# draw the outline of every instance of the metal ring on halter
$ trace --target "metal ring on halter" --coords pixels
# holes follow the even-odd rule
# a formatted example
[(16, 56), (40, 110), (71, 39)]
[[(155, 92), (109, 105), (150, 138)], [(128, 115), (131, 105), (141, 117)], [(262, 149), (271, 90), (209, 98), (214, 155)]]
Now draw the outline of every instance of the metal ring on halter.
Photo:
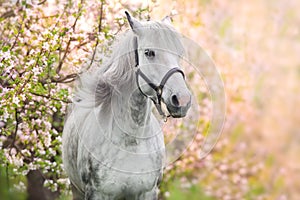
[[(168, 71), (162, 79), (159, 85), (155, 85), (138, 67), (139, 66), (138, 47), (137, 39), (135, 36), (135, 57), (137, 70), (136, 71), (136, 82), (139, 89), (142, 94), (148, 98), (150, 98), (153, 102), (160, 115), (166, 118), (170, 116), (166, 116), (164, 112), (163, 113), (161, 105), (163, 89), (166, 83), (171, 76), (175, 73), (181, 73), (184, 79), (185, 79), (185, 76), (183, 71), (179, 68), (173, 68)], [(144, 79), (145, 82), (156, 92), (157, 100), (156, 100), (152, 97), (145, 94), (140, 87), (139, 80), (138, 82), (139, 76)]]

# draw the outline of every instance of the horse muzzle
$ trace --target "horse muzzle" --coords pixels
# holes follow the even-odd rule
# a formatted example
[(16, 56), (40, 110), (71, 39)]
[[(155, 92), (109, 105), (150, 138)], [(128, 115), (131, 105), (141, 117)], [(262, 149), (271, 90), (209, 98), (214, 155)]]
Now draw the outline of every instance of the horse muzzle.
[(175, 118), (180, 118), (185, 117), (191, 105), (191, 95), (189, 94), (182, 95), (180, 94), (172, 94), (169, 98), (166, 104), (168, 111), (171, 116)]

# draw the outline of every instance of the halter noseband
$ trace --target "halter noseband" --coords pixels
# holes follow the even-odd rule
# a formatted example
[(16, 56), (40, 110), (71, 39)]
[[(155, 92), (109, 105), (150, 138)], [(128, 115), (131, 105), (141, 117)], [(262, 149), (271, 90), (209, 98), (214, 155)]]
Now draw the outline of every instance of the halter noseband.
[[(159, 85), (155, 85), (140, 69), (139, 67), (138, 69), (139, 63), (138, 48), (137, 37), (135, 37), (135, 57), (136, 63), (135, 67), (137, 68), (136, 73), (136, 79), (137, 85), (141, 93), (145, 96), (151, 99), (156, 107), (160, 115), (166, 118), (170, 116), (166, 116), (164, 112), (163, 113), (161, 105), (163, 89), (166, 83), (171, 76), (175, 73), (177, 73), (177, 72), (182, 74), (183, 78), (185, 78), (184, 72), (180, 69), (176, 67), (169, 70), (162, 79)], [(156, 92), (157, 100), (154, 98), (145, 94), (140, 87), (139, 82), (138, 80), (139, 76), (144, 79), (145, 82)]]

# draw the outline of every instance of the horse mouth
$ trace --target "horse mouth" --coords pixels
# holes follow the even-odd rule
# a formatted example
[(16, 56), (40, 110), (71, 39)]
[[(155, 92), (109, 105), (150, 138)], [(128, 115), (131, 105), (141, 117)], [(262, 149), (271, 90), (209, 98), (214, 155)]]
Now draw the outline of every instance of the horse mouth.
[(171, 117), (172, 116), (174, 118), (181, 118), (185, 117), (191, 105), (190, 102), (189, 104), (183, 107), (178, 107), (171, 105), (167, 105), (167, 109)]

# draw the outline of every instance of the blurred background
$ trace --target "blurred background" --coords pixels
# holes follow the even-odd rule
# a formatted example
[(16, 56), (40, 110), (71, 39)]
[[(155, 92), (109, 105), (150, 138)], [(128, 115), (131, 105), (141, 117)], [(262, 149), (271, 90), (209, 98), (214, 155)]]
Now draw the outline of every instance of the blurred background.
[[(213, 199), (236, 200), (245, 199), (296, 200), (300, 198), (300, 109), (300, 15), (299, 10), (300, 2), (296, 0), (257, 0), (247, 1), (213, 0), (115, 1), (57, 1), (53, 0), (39, 1), (0, 1), (0, 93), (1, 160), (0, 199), (70, 199), (69, 183), (62, 169), (60, 148), (63, 119), (76, 73), (85, 68), (91, 67), (98, 51), (106, 52), (108, 46), (115, 35), (128, 28), (123, 11), (128, 9), (135, 17), (145, 20), (159, 20), (168, 15), (172, 16), (174, 27), (180, 32), (200, 45), (214, 61), (223, 80), (226, 94), (226, 120), (221, 137), (212, 152), (206, 158), (199, 158), (198, 153), (209, 121), (203, 121), (203, 129), (195, 139), (195, 143), (176, 161), (167, 167), (163, 182), (160, 187), (160, 198), (176, 200), (189, 199)], [(38, 193), (38, 197), (34, 196), (33, 190)]]

